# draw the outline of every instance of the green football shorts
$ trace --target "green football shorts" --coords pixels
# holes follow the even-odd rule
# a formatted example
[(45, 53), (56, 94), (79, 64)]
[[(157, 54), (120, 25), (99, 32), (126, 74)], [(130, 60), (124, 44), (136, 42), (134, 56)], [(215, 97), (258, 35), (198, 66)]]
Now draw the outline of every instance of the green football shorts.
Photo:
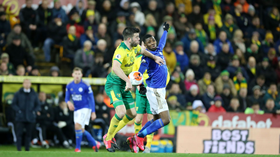
[(137, 88), (136, 89), (136, 105), (135, 103), (136, 109), (136, 113), (139, 114), (143, 114), (147, 113), (148, 114), (152, 114), (151, 110), (150, 109), (150, 105), (148, 100), (146, 96), (147, 95), (144, 95), (140, 94)]

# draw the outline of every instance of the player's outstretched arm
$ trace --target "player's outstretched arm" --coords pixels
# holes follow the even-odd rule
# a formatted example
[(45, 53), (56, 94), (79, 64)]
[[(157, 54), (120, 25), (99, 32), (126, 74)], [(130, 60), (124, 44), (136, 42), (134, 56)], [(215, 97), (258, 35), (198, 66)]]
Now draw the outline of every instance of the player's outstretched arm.
[(121, 66), (121, 63), (116, 60), (113, 60), (113, 65), (112, 69), (115, 74), (119, 77), (126, 82), (126, 86), (125, 91), (131, 90), (132, 89), (132, 85), (129, 79), (123, 71), (120, 66)]
[(164, 64), (164, 62), (162, 58), (158, 56), (153, 55), (153, 54), (146, 50), (146, 47), (144, 46), (144, 42), (142, 42), (141, 47), (141, 53), (145, 56), (150, 58), (154, 60), (157, 64), (162, 65)]
[(162, 51), (165, 46), (168, 32), (169, 28), (169, 24), (165, 22), (163, 25), (164, 32), (159, 42), (159, 45), (158, 46), (161, 51)]

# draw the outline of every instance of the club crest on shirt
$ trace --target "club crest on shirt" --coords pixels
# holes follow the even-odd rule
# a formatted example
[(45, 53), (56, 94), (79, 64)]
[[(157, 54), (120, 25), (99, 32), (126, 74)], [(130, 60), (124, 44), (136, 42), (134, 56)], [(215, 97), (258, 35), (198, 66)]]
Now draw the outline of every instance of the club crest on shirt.
[(78, 90), (80, 91), (78, 92), (82, 92), (83, 90), (84, 89), (80, 87)]
[(141, 63), (146, 63), (146, 60), (144, 59), (142, 59)]
[(72, 91), (73, 91), (73, 88), (69, 89)]
[(121, 57), (120, 53), (119, 55), (118, 53), (116, 56), (117, 59), (120, 59)]

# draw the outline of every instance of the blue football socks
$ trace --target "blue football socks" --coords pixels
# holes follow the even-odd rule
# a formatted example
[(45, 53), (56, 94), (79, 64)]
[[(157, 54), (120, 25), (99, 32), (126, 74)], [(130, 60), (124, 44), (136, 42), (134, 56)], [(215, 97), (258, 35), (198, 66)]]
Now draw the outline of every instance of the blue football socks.
[(84, 133), (84, 134), (86, 137), (88, 141), (90, 146), (96, 146), (96, 141), (95, 140), (89, 132), (85, 130)]
[(154, 122), (153, 118), (152, 120), (147, 122), (142, 128), (139, 132), (143, 131), (145, 129), (149, 126)]
[(75, 130), (76, 138), (76, 149), (80, 149), (79, 150), (81, 149), (81, 145), (83, 134), (82, 130)]
[(141, 130), (138, 134), (138, 137), (142, 137), (144, 138), (145, 136), (150, 134), (156, 131), (164, 126), (162, 119), (161, 118), (157, 120), (152, 123), (147, 127), (146, 128)]

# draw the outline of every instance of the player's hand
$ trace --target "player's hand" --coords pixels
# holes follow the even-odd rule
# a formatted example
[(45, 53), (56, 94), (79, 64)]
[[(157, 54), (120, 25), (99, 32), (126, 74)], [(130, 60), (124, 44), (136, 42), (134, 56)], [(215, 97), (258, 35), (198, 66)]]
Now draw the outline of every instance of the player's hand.
[(132, 85), (130, 81), (127, 81), (126, 84), (125, 90), (123, 91), (130, 91), (132, 89)]
[(155, 56), (154, 61), (158, 64), (160, 65), (164, 65), (164, 62), (162, 58), (158, 56)]
[(145, 84), (140, 84), (142, 85), (139, 85), (140, 90), (139, 91), (140, 94), (145, 95), (147, 91), (144, 85)]
[(69, 109), (69, 110), (74, 111), (75, 108), (74, 107), (73, 103), (69, 101), (67, 104)]
[(96, 119), (96, 114), (97, 113), (93, 112), (91, 114), (91, 119), (92, 121)]
[(168, 32), (168, 31), (170, 27), (168, 23), (164, 22), (163, 27), (164, 30)]

